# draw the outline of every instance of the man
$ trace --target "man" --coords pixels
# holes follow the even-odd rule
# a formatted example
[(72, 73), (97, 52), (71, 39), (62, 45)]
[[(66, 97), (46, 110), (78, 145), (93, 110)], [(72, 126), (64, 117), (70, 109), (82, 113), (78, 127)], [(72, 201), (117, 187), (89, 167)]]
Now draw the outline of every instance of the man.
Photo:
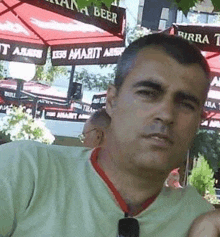
[(160, 237), (181, 237), (186, 236), (191, 222), (199, 215), (212, 209), (212, 205), (208, 203), (191, 187), (173, 190), (162, 186), (170, 171), (180, 166), (200, 124), (204, 104), (209, 86), (209, 67), (198, 49), (182, 38), (160, 34), (152, 34), (133, 42), (124, 52), (119, 62), (114, 85), (109, 87), (107, 95), (106, 111), (111, 118), (111, 122), (106, 134), (105, 146), (92, 150), (72, 147), (50, 146), (32, 142), (18, 142), (0, 146), (0, 234), (7, 236), (13, 233), (17, 237), (57, 236), (92, 237), (138, 236), (143, 237), (149, 236)]
[(106, 112), (104, 108), (102, 108), (93, 113), (90, 117), (86, 122), (84, 126), (82, 134), (79, 137), (79, 138), (83, 143), (85, 147), (89, 147), (91, 148), (98, 147), (104, 144), (105, 136), (106, 131), (111, 121), (111, 120), (109, 116)]

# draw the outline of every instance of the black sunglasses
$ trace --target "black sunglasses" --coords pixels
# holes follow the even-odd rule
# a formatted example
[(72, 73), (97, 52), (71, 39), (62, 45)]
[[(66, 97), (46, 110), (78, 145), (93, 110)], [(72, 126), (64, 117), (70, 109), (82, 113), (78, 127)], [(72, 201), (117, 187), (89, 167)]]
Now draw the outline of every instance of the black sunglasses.
[(139, 237), (139, 225), (138, 221), (134, 218), (128, 217), (127, 218), (125, 213), (125, 218), (119, 220), (118, 227), (118, 233), (117, 237)]

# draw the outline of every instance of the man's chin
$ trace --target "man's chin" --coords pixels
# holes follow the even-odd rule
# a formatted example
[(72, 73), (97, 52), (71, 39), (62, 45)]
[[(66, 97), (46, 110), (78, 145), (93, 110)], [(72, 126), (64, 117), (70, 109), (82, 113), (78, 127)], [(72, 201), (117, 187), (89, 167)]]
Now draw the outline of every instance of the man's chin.
[(135, 160), (136, 160), (137, 163), (144, 168), (144, 167), (147, 169), (151, 168), (161, 170), (167, 170), (171, 168), (169, 167), (176, 166), (173, 164), (172, 166), (169, 154), (163, 154), (166, 152), (157, 151), (159, 152), (148, 152), (148, 154), (144, 153), (137, 155)]

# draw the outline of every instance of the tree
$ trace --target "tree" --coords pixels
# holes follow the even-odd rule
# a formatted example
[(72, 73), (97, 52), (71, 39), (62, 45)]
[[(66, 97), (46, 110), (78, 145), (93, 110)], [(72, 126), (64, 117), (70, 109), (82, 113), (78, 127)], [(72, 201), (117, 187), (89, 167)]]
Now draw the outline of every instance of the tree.
[(36, 66), (36, 73), (33, 79), (33, 81), (44, 81), (50, 84), (51, 83), (54, 81), (55, 77), (59, 76), (57, 75), (62, 75), (66, 76), (68, 72), (67, 68), (63, 66), (54, 66), (50, 65), (49, 67), (43, 66), (38, 66), (40, 65)]
[(81, 9), (85, 7), (93, 5), (100, 6), (101, 6), (102, 2), (103, 3), (108, 7), (112, 6), (111, 5), (111, 4), (116, 2), (118, 5), (120, 0), (101, 0), (103, 1), (97, 0), (77, 0), (77, 4), (79, 9)]
[(208, 164), (204, 157), (200, 156), (198, 161), (196, 167), (194, 167), (190, 176), (189, 177), (189, 183), (196, 188), (199, 193), (203, 196), (208, 192), (208, 193), (213, 194), (215, 193), (214, 187), (214, 183), (215, 179), (214, 178), (214, 174), (212, 170)]
[(0, 80), (4, 78), (4, 66), (1, 61), (0, 66)]
[(99, 73), (98, 74), (90, 73), (85, 69), (84, 68), (81, 72), (76, 71), (74, 77), (76, 82), (81, 82), (86, 89), (90, 90), (94, 89), (99, 90), (107, 90), (109, 84), (113, 82), (114, 74), (114, 70), (112, 73), (108, 73), (108, 75), (106, 76)]
[(128, 25), (126, 29), (126, 40), (128, 44), (128, 45), (137, 39), (144, 36), (152, 33), (150, 29), (137, 25), (135, 27), (131, 27)]
[(7, 77), (7, 75), (6, 70), (4, 65), (4, 61), (0, 61), (0, 80), (1, 80)]
[(68, 72), (67, 67), (63, 66), (52, 66), (50, 52), (49, 50), (47, 56), (46, 64), (42, 66), (37, 65), (36, 68), (36, 73), (33, 79), (33, 81), (44, 81), (48, 83), (52, 83), (57, 76), (60, 75), (67, 76)]
[(199, 131), (193, 143), (193, 145), (190, 151), (190, 157), (195, 158), (199, 157), (199, 153), (200, 154), (204, 157), (215, 172), (217, 171), (220, 166), (220, 139), (219, 132), (217, 131), (211, 131), (203, 130), (199, 130)]

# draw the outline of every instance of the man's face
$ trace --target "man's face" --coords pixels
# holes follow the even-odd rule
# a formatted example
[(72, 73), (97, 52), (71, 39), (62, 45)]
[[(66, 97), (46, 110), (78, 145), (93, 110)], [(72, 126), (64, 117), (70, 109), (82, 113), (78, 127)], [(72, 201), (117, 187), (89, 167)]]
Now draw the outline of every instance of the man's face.
[(93, 148), (98, 146), (100, 141), (98, 132), (98, 128), (97, 130), (91, 123), (90, 120), (87, 120), (85, 124), (83, 129), (83, 133), (82, 133), (84, 136), (85, 137), (84, 142), (84, 146), (87, 147)]
[(183, 160), (188, 149), (194, 137), (200, 122), (203, 105), (206, 96), (207, 80), (204, 72), (198, 64), (182, 65), (163, 51), (154, 47), (148, 47), (139, 52), (135, 62), (135, 65), (125, 80), (117, 96), (114, 86), (109, 88), (107, 98), (107, 111), (111, 117), (111, 141), (116, 152), (125, 158), (119, 161), (130, 167), (148, 168), (166, 171), (178, 167)]

